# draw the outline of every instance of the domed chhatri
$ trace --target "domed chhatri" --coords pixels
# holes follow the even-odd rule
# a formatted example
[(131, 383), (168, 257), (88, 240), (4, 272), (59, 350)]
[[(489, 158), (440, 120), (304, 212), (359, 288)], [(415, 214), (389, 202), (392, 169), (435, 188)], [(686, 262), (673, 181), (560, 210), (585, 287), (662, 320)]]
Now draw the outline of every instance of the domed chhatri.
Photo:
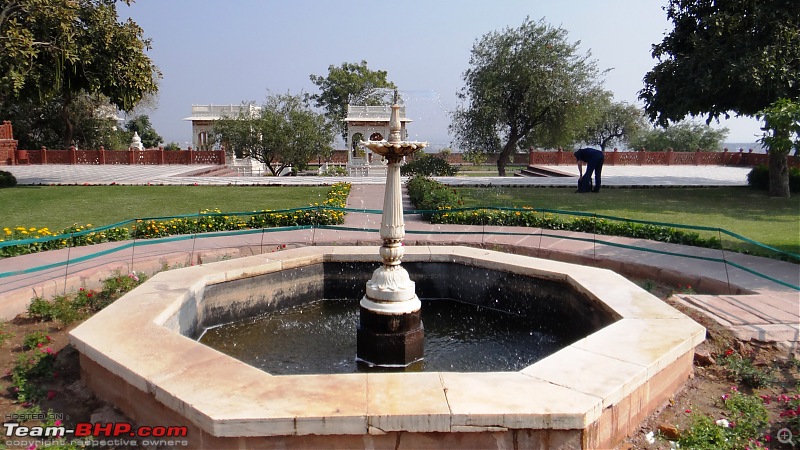
[(415, 283), (411, 281), (406, 270), (400, 264), (404, 251), (402, 242), (405, 233), (403, 217), (400, 176), (400, 165), (403, 158), (427, 146), (427, 142), (401, 141), (401, 126), (398, 112), (400, 107), (397, 103), (397, 92), (391, 109), (389, 140), (359, 142), (364, 146), (388, 160), (387, 177), (380, 233), (383, 243), (380, 249), (383, 265), (376, 269), (366, 285), (366, 293), (360, 304), (359, 326), (357, 332), (357, 359), (370, 365), (404, 367), (422, 359), (424, 331), (420, 316), (421, 303), (415, 292)]
[[(397, 102), (397, 93), (395, 90), (394, 102), (392, 108), (390, 119), (390, 134), (388, 140), (374, 141), (360, 141), (361, 145), (386, 158), (390, 163), (399, 163), (403, 157), (410, 155), (418, 150), (423, 149), (428, 146), (428, 142), (408, 141), (402, 141), (399, 111), (401, 108)], [(387, 179), (390, 177), (387, 171)]]

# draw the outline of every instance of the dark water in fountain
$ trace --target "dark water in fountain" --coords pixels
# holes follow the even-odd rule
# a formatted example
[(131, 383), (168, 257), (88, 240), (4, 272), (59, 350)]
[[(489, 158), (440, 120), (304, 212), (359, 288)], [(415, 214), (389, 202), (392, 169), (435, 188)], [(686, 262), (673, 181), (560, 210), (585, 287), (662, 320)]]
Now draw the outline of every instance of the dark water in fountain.
[[(299, 307), (293, 308), (208, 329), (198, 341), (269, 373), (277, 375), (351, 373), (367, 370), (364, 365), (356, 363), (356, 330), (358, 323), (359, 302), (352, 300), (325, 300)], [(408, 370), (473, 372), (492, 371), (515, 371), (520, 370), (571, 343), (564, 338), (542, 330), (532, 318), (451, 300), (422, 300), (422, 318), (425, 330), (425, 349), (424, 360), (411, 366)]]

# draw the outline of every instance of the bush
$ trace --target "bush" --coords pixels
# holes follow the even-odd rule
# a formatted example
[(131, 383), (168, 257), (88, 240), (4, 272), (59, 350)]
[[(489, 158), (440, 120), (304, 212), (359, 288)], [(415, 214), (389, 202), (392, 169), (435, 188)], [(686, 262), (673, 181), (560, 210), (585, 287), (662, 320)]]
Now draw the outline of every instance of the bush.
[[(747, 175), (748, 185), (754, 189), (763, 190), (769, 190), (769, 168), (765, 165), (760, 165), (753, 168)], [(789, 182), (790, 192), (800, 192), (800, 169), (796, 168), (789, 168)]]
[(429, 154), (423, 154), (411, 162), (407, 163), (401, 167), (401, 175), (408, 176), (414, 175), (433, 176), (455, 176), (459, 169), (451, 165), (443, 159)]
[[(458, 195), (455, 190), (424, 176), (416, 175), (408, 181), (407, 186), (410, 199), (416, 209), (433, 211), (458, 207), (463, 205), (463, 200)], [(431, 214), (426, 214), (425, 219), (431, 219)]]
[(0, 171), (0, 188), (10, 187), (14, 187), (17, 185), (17, 181), (13, 174), (5, 171)]

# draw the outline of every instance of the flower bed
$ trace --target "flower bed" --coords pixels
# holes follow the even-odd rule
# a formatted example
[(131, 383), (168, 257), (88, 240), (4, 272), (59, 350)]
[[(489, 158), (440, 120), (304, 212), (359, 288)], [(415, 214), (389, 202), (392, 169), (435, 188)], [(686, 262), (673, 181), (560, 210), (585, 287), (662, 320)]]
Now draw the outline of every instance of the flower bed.
[(703, 238), (697, 233), (684, 231), (665, 226), (618, 219), (604, 218), (589, 214), (529, 208), (460, 208), (464, 203), (455, 190), (428, 178), (418, 176), (409, 180), (408, 185), (409, 196), (416, 209), (427, 211), (422, 216), (436, 224), (488, 225), (534, 227), (557, 230), (563, 230), (637, 238), (701, 247), (720, 248), (720, 241), (716, 238)]
[[(4, 228), (0, 236), (0, 257), (9, 257), (49, 250), (131, 239), (148, 239), (174, 235), (258, 228), (301, 226), (336, 225), (344, 222), (345, 212), (338, 209), (345, 208), (351, 185), (347, 183), (335, 183), (331, 188), (322, 204), (315, 203), (305, 208), (287, 210), (238, 213), (224, 213), (218, 210), (206, 210), (198, 214), (162, 219), (139, 220), (124, 222), (108, 226), (94, 228), (90, 223), (85, 226), (75, 225), (59, 232), (52, 232), (47, 228)], [(129, 228), (126, 223), (134, 223)]]

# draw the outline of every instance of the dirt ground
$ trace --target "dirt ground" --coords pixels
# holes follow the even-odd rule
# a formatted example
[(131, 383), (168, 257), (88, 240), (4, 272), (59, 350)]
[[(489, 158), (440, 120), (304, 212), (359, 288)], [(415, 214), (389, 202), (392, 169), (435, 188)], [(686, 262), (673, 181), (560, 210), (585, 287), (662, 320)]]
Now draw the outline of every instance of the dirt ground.
[[(36, 403), (43, 412), (52, 411), (63, 415), (63, 421), (66, 426), (88, 421), (123, 421), (127, 419), (109, 405), (95, 397), (81, 382), (77, 351), (68, 344), (67, 332), (78, 324), (65, 328), (55, 323), (41, 323), (21, 316), (5, 324), (2, 332), (14, 334), (12, 338), (0, 346), (0, 369), (5, 373), (0, 380), (0, 415), (8, 422), (12, 413), (18, 412), (26, 406), (17, 402), (17, 394), (12, 391), (10, 371), (19, 355), (24, 353), (23, 340), (26, 335), (35, 332), (43, 332), (52, 339), (47, 345), (58, 353), (56, 357), (56, 372), (52, 378), (43, 382), (42, 387), (47, 393), (46, 398)], [(692, 411), (708, 414), (716, 418), (723, 418), (720, 399), (722, 395), (730, 391), (732, 384), (726, 377), (723, 367), (717, 364), (701, 366), (696, 361), (694, 374), (681, 391), (659, 410), (645, 420), (637, 431), (617, 448), (622, 450), (635, 449), (670, 449), (669, 442), (661, 440), (649, 445), (644, 436), (650, 431), (658, 431), (659, 426), (675, 427), (679, 430), (684, 429)], [(732, 349), (741, 354), (755, 356), (756, 365), (775, 368), (776, 382), (770, 387), (758, 390), (757, 394), (775, 396), (785, 393), (797, 393), (800, 388), (797, 365), (791, 364), (789, 353), (770, 345), (736, 341), (729, 332), (708, 318), (667, 299), (669, 303), (685, 312), (708, 329), (707, 339), (698, 349), (698, 353), (706, 353), (713, 356)], [(665, 300), (673, 290), (658, 285), (652, 292)], [(777, 422), (781, 407), (775, 402), (768, 406), (773, 422)], [(768, 430), (774, 438), (769, 448), (794, 448), (788, 444), (781, 444), (774, 441), (778, 429)], [(28, 448), (16, 445), (5, 437), (0, 442), (0, 448)], [(41, 423), (35, 420), (25, 423), (32, 426)]]

